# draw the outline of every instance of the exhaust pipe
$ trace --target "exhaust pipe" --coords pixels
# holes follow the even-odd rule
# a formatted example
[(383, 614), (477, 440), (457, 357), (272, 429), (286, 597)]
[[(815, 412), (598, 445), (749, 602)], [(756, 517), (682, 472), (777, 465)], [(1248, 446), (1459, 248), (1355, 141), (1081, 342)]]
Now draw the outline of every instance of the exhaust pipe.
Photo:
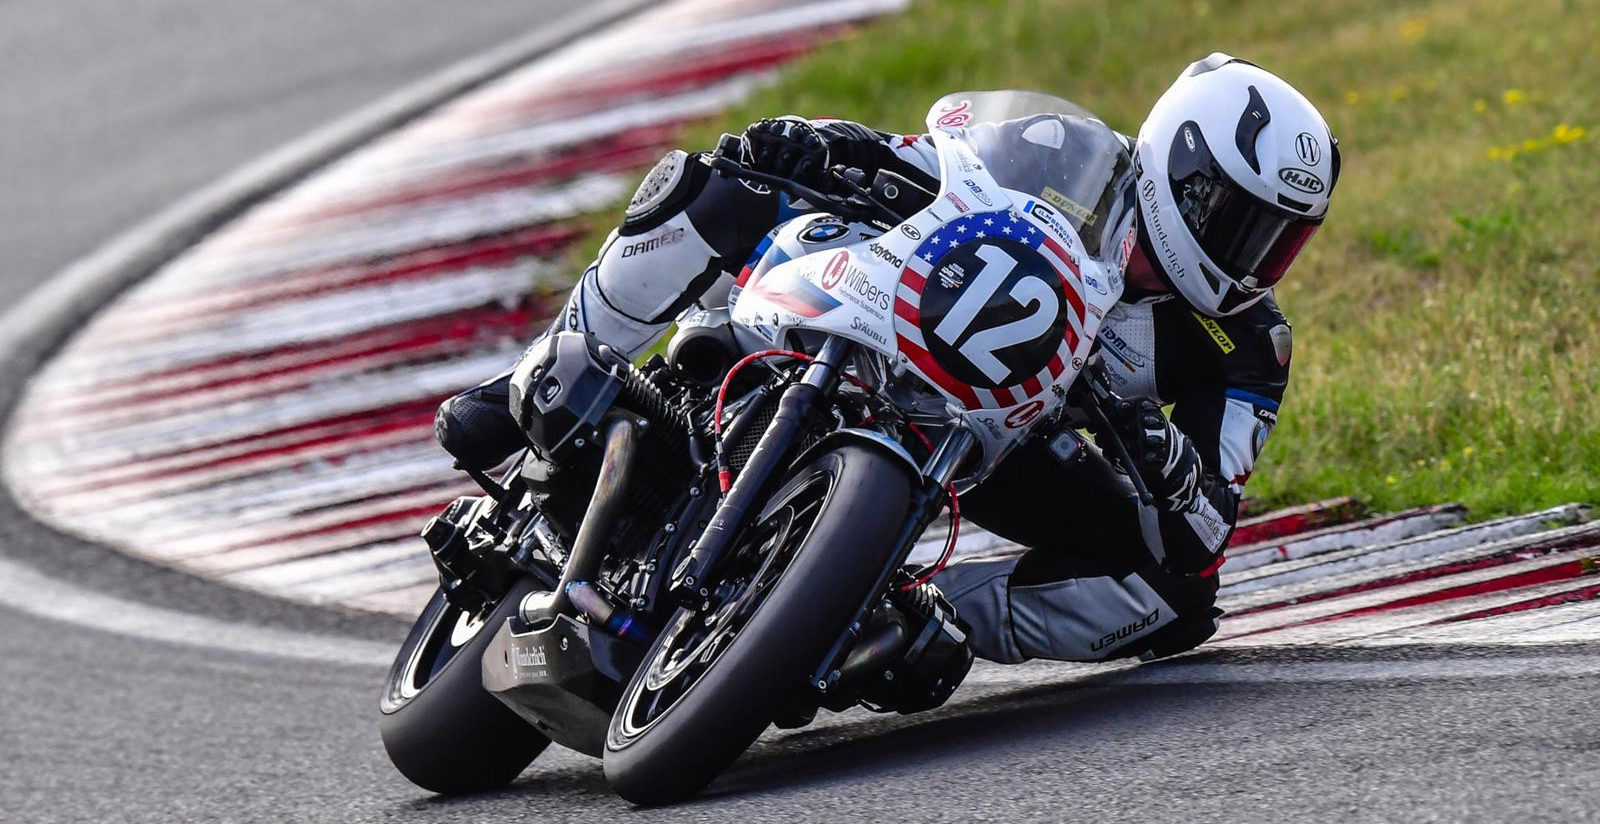
[(612, 526), (622, 508), (631, 463), (638, 437), (638, 430), (634, 422), (623, 416), (615, 416), (605, 425), (604, 450), (597, 484), (559, 581), (553, 593), (532, 593), (519, 605), (523, 620), (535, 626), (573, 612), (573, 605), (567, 589), (575, 582), (593, 580), (598, 573)]

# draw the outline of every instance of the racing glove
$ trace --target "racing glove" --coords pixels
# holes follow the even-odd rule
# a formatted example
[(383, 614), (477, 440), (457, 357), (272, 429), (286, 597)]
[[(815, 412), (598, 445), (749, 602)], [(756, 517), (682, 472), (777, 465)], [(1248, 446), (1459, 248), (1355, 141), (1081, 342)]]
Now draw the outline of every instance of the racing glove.
[(842, 120), (810, 121), (793, 116), (759, 120), (747, 127), (742, 139), (745, 162), (757, 171), (787, 178), (819, 191), (830, 192), (833, 188), (828, 169), (840, 165), (861, 170), (870, 176), (886, 161), (893, 161), (893, 155), (884, 142), (884, 135), (859, 124)]
[[(1157, 403), (1147, 398), (1118, 400), (1106, 413), (1115, 435), (1123, 441), (1135, 466), (1128, 469), (1139, 473), (1161, 509), (1173, 513), (1187, 511), (1200, 492), (1202, 467), (1198, 454), (1189, 438), (1171, 424)], [(1109, 454), (1117, 454), (1107, 439), (1114, 433), (1095, 433), (1097, 445)]]

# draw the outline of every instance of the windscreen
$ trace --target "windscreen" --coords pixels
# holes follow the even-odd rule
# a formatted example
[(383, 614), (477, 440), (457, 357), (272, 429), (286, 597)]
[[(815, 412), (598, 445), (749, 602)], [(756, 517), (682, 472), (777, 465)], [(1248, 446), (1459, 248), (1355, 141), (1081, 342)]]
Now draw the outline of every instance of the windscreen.
[(1121, 137), (1081, 106), (1055, 96), (1023, 91), (953, 93), (936, 103), (928, 118), (930, 128), (958, 129), (1000, 185), (1032, 196), (1056, 210), (1078, 234), (1090, 256), (1108, 257), (1120, 239), (1114, 236), (1127, 211), (1135, 207), (1132, 161)]

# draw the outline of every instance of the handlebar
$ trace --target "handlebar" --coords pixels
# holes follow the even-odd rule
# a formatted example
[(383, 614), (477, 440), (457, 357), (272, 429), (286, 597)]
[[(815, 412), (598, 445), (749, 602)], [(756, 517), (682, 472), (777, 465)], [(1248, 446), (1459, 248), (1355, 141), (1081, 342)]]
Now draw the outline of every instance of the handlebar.
[(870, 222), (887, 229), (903, 221), (908, 216), (899, 214), (874, 197), (870, 191), (851, 180), (840, 171), (844, 167), (835, 167), (829, 170), (836, 181), (852, 191), (848, 197), (824, 193), (787, 178), (758, 171), (721, 153), (719, 148), (720, 153), (704, 156), (704, 161), (715, 171), (726, 176), (768, 186), (805, 201), (818, 209), (851, 221)]

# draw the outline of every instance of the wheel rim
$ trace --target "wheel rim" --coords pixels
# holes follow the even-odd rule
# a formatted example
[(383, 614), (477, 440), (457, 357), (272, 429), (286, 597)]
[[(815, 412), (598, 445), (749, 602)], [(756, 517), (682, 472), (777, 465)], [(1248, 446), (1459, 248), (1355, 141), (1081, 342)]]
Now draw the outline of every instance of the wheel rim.
[(398, 697), (402, 703), (414, 698), (427, 684), (432, 682), (457, 655), (486, 626), (489, 609), (477, 616), (470, 615), (451, 604), (440, 595), (435, 596), (440, 599), (421, 642), (413, 650), (397, 680)]
[(768, 505), (765, 515), (739, 541), (723, 583), (713, 595), (713, 607), (704, 614), (680, 608), (651, 651), (618, 710), (616, 728), (623, 746), (647, 732), (687, 696), (721, 657), (772, 590), (810, 534), (832, 487), (832, 476), (818, 472)]

